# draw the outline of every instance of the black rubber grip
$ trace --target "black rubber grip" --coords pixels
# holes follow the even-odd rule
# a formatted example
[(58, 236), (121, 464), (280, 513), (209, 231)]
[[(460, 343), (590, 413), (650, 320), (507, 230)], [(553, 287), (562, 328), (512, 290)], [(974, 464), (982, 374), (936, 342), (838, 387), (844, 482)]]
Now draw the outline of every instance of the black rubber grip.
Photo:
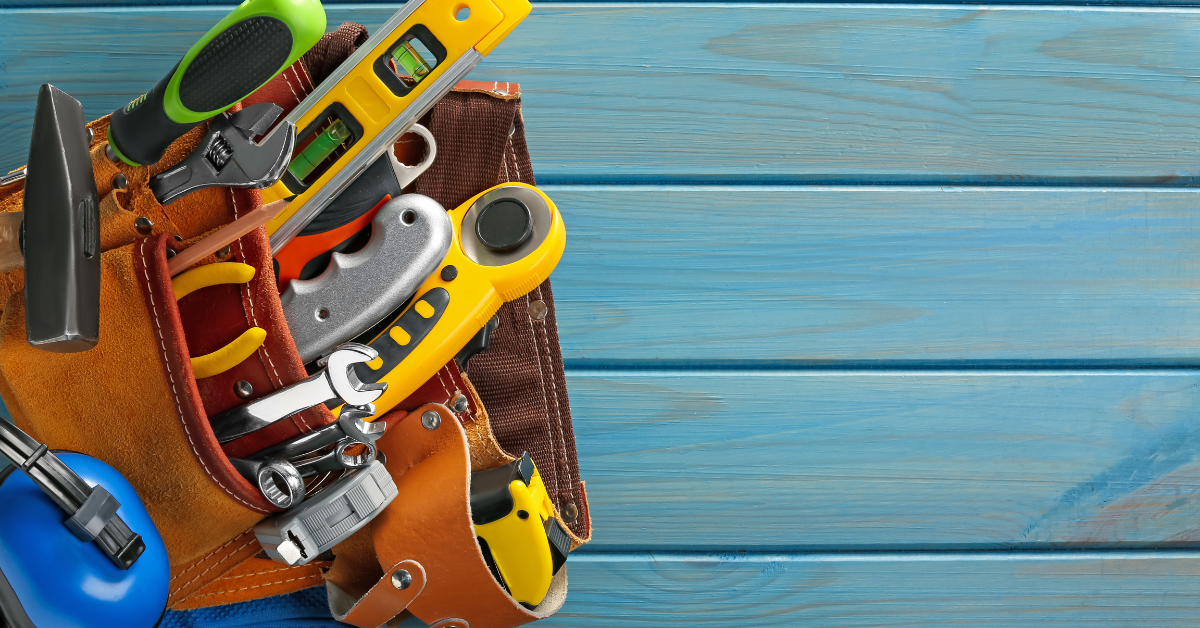
[(225, 109), (244, 98), (273, 76), (287, 60), (292, 48), (292, 33), (284, 22), (274, 17), (260, 16), (240, 21), (213, 38), (193, 59), (185, 70), (179, 86), (180, 103), (190, 111), (203, 112)]
[(308, 236), (323, 233), (345, 225), (360, 217), (376, 205), (386, 195), (390, 195), (394, 198), (400, 196), (402, 192), (391, 165), (389, 156), (385, 154), (379, 158), (348, 186), (300, 232), (299, 236)]
[(110, 134), (116, 149), (127, 158), (141, 165), (150, 165), (158, 162), (174, 140), (195, 127), (198, 123), (178, 123), (168, 117), (163, 106), (163, 97), (168, 83), (176, 71), (177, 66), (150, 91), (112, 114), (110, 124)]

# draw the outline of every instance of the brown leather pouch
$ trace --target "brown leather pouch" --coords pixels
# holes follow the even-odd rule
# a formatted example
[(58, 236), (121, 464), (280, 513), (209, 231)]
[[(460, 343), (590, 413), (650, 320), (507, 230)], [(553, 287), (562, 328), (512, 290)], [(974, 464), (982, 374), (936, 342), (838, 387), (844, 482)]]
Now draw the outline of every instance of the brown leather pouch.
[[(25, 342), (22, 272), (0, 275), (0, 396), (18, 424), (53, 448), (80, 451), (110, 463), (134, 484), (166, 542), (172, 566), (169, 605), (174, 609), (196, 608), (285, 593), (320, 583), (326, 577), (349, 596), (365, 592), (387, 567), (409, 559), (421, 563), (428, 581), (409, 609), (429, 621), (487, 612), (504, 621), (480, 618), (474, 625), (516, 626), (539, 617), (512, 603), (487, 572), (471, 531), (466, 488), (470, 470), (494, 467), (530, 450), (564, 522), (578, 545), (590, 537), (586, 498), (579, 476), (548, 281), (524, 299), (503, 306), (491, 349), (470, 360), (470, 377), (480, 383), (478, 391), (453, 361), (384, 419), (398, 433), (420, 427), (420, 421), (405, 420), (406, 412), (436, 401), (445, 416), (437, 439), (388, 440), (390, 470), (402, 460), (423, 461), (403, 470), (405, 487), (438, 468), (462, 499), (440, 500), (410, 488), (395, 502), (405, 514), (382, 517), (380, 525), (408, 527), (409, 521), (389, 517), (418, 517), (430, 525), (445, 519), (448, 553), (398, 548), (384, 538), (361, 532), (307, 566), (287, 567), (263, 559), (250, 527), (274, 510), (227, 460), (329, 423), (334, 417), (323, 407), (313, 408), (242, 440), (219, 447), (208, 425), (208, 417), (244, 402), (234, 394), (234, 382), (249, 381), (257, 397), (292, 384), (307, 376), (283, 320), (266, 234), (261, 228), (234, 242), (223, 260), (250, 264), (257, 272), (247, 284), (211, 286), (176, 301), (166, 266), (168, 249), (181, 249), (260, 204), (258, 191), (211, 188), (187, 196), (167, 207), (159, 205), (147, 187), (149, 177), (181, 160), (197, 145), (207, 129), (203, 126), (178, 139), (159, 164), (137, 169), (113, 164), (104, 155), (106, 118), (93, 122), (92, 160), (102, 201), (102, 274), (100, 343), (94, 350), (75, 354), (53, 354), (34, 349)], [(468, 84), (445, 98), (424, 121), (439, 141), (439, 159), (418, 181), (417, 189), (450, 208), (481, 190), (506, 180), (532, 181), (515, 85)], [(189, 358), (216, 350), (252, 326), (267, 330), (267, 340), (255, 354), (226, 373), (196, 381)], [(292, 107), (313, 87), (305, 65), (300, 61), (268, 86), (292, 99), (282, 106)], [(21, 210), (20, 183), (0, 188), (0, 212)], [(450, 588), (445, 573), (461, 582), (460, 568), (489, 593)], [(353, 42), (359, 38), (357, 25), (344, 25), (334, 35)], [(141, 216), (153, 221), (150, 235), (139, 233), (134, 222)], [(416, 448), (436, 445), (436, 454), (426, 463)], [(562, 604), (556, 592), (540, 608), (547, 611)], [(118, 173), (127, 180), (124, 189), (113, 189)], [(350, 45), (325, 49), (349, 55)]]
[[(414, 411), (378, 441), (379, 451), (386, 455), (386, 466), (396, 482), (399, 494), (395, 502), (375, 519), (362, 537), (368, 537), (378, 561), (373, 565), (360, 565), (346, 578), (337, 578), (338, 561), (326, 586), (334, 619), (362, 628), (378, 627), (405, 610), (433, 627), (507, 628), (520, 625), (554, 614), (565, 601), (567, 584), (566, 567), (559, 570), (544, 601), (534, 610), (528, 610), (509, 597), (492, 576), (477, 545), (469, 504), (471, 471), (470, 450), (465, 431), (447, 407), (432, 403)], [(442, 416), (436, 424), (419, 420), (429, 410)]]

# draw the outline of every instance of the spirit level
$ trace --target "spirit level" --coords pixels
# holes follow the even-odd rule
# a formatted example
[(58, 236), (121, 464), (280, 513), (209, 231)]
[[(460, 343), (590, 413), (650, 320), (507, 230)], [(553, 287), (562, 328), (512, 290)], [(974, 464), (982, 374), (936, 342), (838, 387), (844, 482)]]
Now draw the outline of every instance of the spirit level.
[(410, 0), (286, 118), (299, 130), (292, 164), (278, 183), (263, 192), (263, 203), (289, 198), (290, 205), (267, 225), (272, 251), (279, 251), (328, 205), (357, 177), (392, 148), (396, 141), (474, 67), (531, 12), (529, 0)]

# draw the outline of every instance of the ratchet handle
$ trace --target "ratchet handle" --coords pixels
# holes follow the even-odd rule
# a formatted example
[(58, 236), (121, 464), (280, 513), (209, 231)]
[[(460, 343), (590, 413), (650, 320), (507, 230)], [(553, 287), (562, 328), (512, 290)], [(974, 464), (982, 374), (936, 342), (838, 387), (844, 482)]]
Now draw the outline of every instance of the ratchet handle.
[(224, 111), (255, 91), (289, 66), (319, 41), (326, 27), (325, 12), (319, 0), (246, 0), (204, 35), (154, 88), (113, 113), (108, 131), (108, 140), (116, 155), (130, 165), (137, 166), (156, 163), (175, 140), (200, 123)]

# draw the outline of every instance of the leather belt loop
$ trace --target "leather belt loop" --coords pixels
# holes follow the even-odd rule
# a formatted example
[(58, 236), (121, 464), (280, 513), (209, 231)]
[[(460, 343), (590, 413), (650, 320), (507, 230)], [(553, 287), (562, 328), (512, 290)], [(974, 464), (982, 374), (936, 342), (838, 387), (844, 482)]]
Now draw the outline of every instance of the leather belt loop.
[(361, 628), (378, 628), (406, 609), (411, 602), (423, 591), (426, 583), (425, 569), (418, 562), (411, 560), (404, 560), (396, 564), (386, 571), (384, 576), (362, 597), (355, 602), (343, 615), (337, 611), (335, 596), (347, 596), (336, 584), (328, 583), (331, 609), (336, 620)]

